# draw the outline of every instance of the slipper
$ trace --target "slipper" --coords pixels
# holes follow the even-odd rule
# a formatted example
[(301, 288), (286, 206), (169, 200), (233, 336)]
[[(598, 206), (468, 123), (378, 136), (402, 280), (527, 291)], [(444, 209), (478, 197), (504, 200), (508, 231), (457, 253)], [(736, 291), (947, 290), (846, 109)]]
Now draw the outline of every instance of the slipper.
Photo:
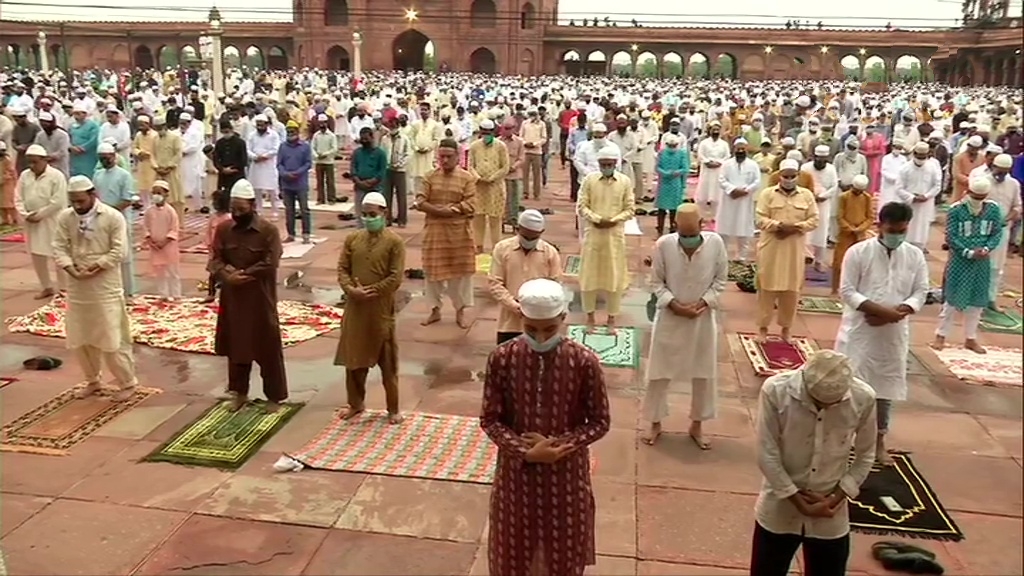
[(711, 445), (708, 441), (700, 440), (691, 434), (688, 434), (689, 438), (692, 440), (695, 445), (703, 451), (711, 450)]
[(554, 214), (554, 211), (550, 208), (542, 208), (538, 211), (543, 215), (550, 215)]
[(875, 543), (872, 547), (872, 555), (886, 570), (904, 572), (915, 574), (931, 574), (940, 575), (944, 574), (944, 569), (936, 560), (935, 554), (920, 547), (900, 542), (885, 541)]
[(23, 367), (30, 370), (47, 371), (59, 368), (63, 363), (62, 359), (46, 356), (37, 356), (23, 361)]
[(419, 280), (425, 279), (425, 272), (421, 269), (414, 269), (412, 268), (405, 270), (405, 278)]
[(635, 210), (635, 215), (639, 216), (643, 216), (648, 214), (648, 213), (645, 209), (639, 208)]

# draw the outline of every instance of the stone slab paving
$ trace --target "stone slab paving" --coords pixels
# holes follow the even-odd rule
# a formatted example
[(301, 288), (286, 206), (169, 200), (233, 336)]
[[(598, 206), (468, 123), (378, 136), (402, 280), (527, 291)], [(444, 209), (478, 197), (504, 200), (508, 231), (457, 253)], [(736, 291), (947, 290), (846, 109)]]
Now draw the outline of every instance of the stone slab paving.
[[(10, 574), (314, 574), (391, 575), (486, 574), (488, 488), (478, 485), (322, 471), (277, 475), (269, 467), (282, 452), (299, 448), (325, 426), (344, 400), (343, 371), (332, 364), (338, 336), (335, 332), (285, 351), (293, 398), (309, 404), (239, 470), (231, 472), (138, 461), (213, 404), (226, 383), (223, 358), (135, 347), (141, 382), (165, 391), (111, 422), (62, 458), (0, 452), (0, 546)], [(653, 218), (640, 216), (644, 237), (630, 242), (634, 283), (624, 302), (623, 323), (639, 327), (644, 357), (640, 369), (608, 368), (606, 374), (612, 413), (612, 431), (594, 446), (598, 563), (586, 572), (592, 575), (725, 575), (746, 573), (759, 475), (755, 460), (754, 422), (759, 383), (743, 353), (722, 337), (719, 352), (719, 418), (706, 426), (715, 448), (700, 452), (686, 436), (689, 389), (672, 390), (665, 434), (654, 448), (638, 443), (643, 371), (650, 336), (642, 259), (653, 243)], [(960, 543), (917, 541), (937, 553), (949, 574), (1018, 575), (1024, 572), (1019, 551), (1022, 546), (1022, 390), (967, 385), (948, 373), (927, 346), (937, 321), (937, 305), (913, 318), (910, 399), (896, 410), (891, 444), (913, 452), (915, 462), (968, 537)], [(428, 312), (421, 281), (405, 281), (400, 297), (401, 381), (403, 409), (470, 416), (479, 414), (482, 369), (494, 340), (498, 308), (488, 295), (484, 276), (473, 280), (477, 300), (468, 331), (458, 328), (449, 309), (440, 325), (419, 327)], [(6, 333), (0, 336), (0, 374), (20, 380), (0, 390), (1, 421), (7, 423), (78, 381), (80, 374), (60, 340)], [(340, 240), (352, 229), (329, 214), (313, 213), (317, 235), (329, 237), (302, 258), (282, 262), (280, 298), (334, 304), (338, 299), (335, 267)], [(35, 279), (22, 245), (0, 243), (0, 309), (5, 317), (35, 310)], [(525, 204), (552, 209), (546, 237), (566, 255), (579, 253), (565, 173), (554, 161), (546, 199)], [(731, 286), (723, 299), (722, 325), (727, 333), (754, 330), (755, 299)], [(794, 332), (829, 347), (834, 340), (840, 316), (800, 314)], [(850, 573), (881, 574), (868, 549), (877, 537), (854, 534)], [(396, 230), (407, 241), (407, 268), (421, 266), (422, 218), (416, 213), (409, 228)], [(186, 294), (199, 295), (195, 283), (206, 278), (203, 255), (185, 254), (182, 269)], [(65, 367), (51, 372), (25, 372), (21, 360), (41, 353), (65, 358)], [(933, 278), (940, 278), (945, 256), (935, 227), (929, 260)], [(1021, 348), (1021, 336), (981, 333), (984, 344)], [(378, 374), (371, 374), (367, 405), (384, 407)], [(1011, 255), (1005, 278), (1020, 292), (1021, 260)], [(147, 269), (147, 252), (136, 253), (140, 275)], [(574, 324), (584, 320), (577, 303), (569, 318)], [(810, 288), (808, 294), (826, 295), (826, 288)], [(143, 290), (153, 283), (142, 276)]]

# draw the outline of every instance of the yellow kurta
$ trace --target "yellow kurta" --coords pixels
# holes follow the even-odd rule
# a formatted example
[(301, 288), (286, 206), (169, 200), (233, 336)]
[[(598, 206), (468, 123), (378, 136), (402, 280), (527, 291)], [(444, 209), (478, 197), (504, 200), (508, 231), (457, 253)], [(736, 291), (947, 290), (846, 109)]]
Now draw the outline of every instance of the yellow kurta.
[(489, 146), (481, 139), (476, 139), (469, 147), (469, 168), (477, 177), (475, 214), (498, 218), (504, 215), (506, 187), (505, 178), (510, 168), (510, 162), (507, 148), (504, 143), (496, 138)]
[[(434, 162), (438, 145), (441, 139), (442, 125), (434, 119), (418, 120), (410, 126), (409, 138), (413, 149), (407, 167), (407, 174), (411, 177), (423, 177), (434, 168)], [(421, 148), (427, 151), (420, 154)]]
[(53, 246), (57, 266), (63, 269), (73, 265), (82, 271), (96, 264), (103, 270), (96, 275), (83, 280), (68, 277), (65, 325), (67, 348), (74, 349), (88, 344), (105, 352), (113, 352), (132, 342), (130, 322), (125, 304), (121, 270), (121, 264), (130, 248), (127, 244), (126, 222), (121, 212), (98, 201), (96, 217), (85, 232), (80, 231), (79, 218), (72, 208), (66, 208), (57, 217), (56, 235)]
[(183, 144), (180, 136), (176, 132), (167, 131), (163, 136), (158, 135), (154, 148), (153, 157), (153, 168), (173, 168), (169, 173), (161, 175), (157, 173), (157, 178), (164, 180), (168, 183), (170, 190), (166, 198), (167, 202), (173, 206), (177, 204), (183, 204), (185, 200), (182, 186), (180, 168), (182, 157)]
[[(762, 192), (756, 206), (756, 222), (760, 232), (758, 244), (757, 267), (758, 289), (770, 291), (801, 291), (804, 285), (805, 273), (805, 247), (809, 233), (818, 227), (818, 210), (813, 191), (798, 186), (793, 194), (788, 195), (776, 185)], [(783, 223), (797, 226), (800, 232), (780, 239), (775, 233)]]
[(761, 174), (761, 183), (759, 189), (755, 194), (755, 203), (761, 191), (769, 187), (769, 180), (776, 157), (770, 153), (764, 153), (758, 152), (753, 158), (760, 168)]
[(837, 220), (839, 229), (833, 254), (832, 273), (832, 284), (833, 290), (837, 290), (839, 286), (841, 277), (842, 262), (848, 249), (854, 244), (869, 237), (869, 229), (873, 226), (875, 212), (872, 205), (872, 196), (865, 192), (857, 194), (850, 190), (841, 194), (838, 200), (838, 209)]
[[(153, 182), (158, 179), (153, 168), (153, 161), (157, 140), (157, 133), (151, 129), (147, 133), (138, 132), (135, 136), (133, 141), (132, 152), (137, 161), (137, 167), (136, 178), (139, 192), (148, 194), (151, 189)], [(144, 158), (139, 156), (143, 152), (149, 155)]]
[[(626, 255), (625, 223), (634, 217), (635, 206), (632, 183), (625, 175), (617, 172), (609, 179), (596, 172), (584, 178), (579, 192), (578, 209), (584, 227), (579, 280), (581, 291), (622, 292), (629, 286), (629, 278)], [(599, 228), (594, 225), (603, 219), (608, 219), (615, 223), (615, 227)]]

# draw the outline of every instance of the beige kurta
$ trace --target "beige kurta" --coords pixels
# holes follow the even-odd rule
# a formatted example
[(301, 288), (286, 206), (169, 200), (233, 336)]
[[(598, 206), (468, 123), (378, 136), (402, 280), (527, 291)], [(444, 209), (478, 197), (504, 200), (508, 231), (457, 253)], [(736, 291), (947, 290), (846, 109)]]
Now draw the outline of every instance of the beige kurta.
[[(43, 173), (38, 176), (28, 168), (21, 173), (15, 188), (15, 207), (24, 225), (27, 248), (31, 254), (53, 256), (53, 242), (57, 224), (56, 217), (68, 204), (66, 187), (68, 182), (59, 170), (48, 165)], [(37, 222), (31, 222), (27, 219), (30, 214), (42, 219)]]
[[(756, 206), (756, 225), (761, 232), (759, 236), (757, 262), (758, 289), (769, 291), (799, 292), (803, 288), (805, 276), (805, 249), (809, 233), (818, 227), (818, 208), (813, 191), (798, 186), (790, 196), (784, 193), (777, 185), (762, 192)], [(781, 239), (776, 233), (781, 223), (794, 225), (801, 231)]]
[(504, 143), (496, 139), (488, 146), (481, 138), (469, 145), (469, 168), (478, 178), (476, 186), (476, 202), (475, 211), (476, 215), (488, 216), (498, 218), (504, 214), (506, 189), (505, 178), (510, 168), (510, 161), (507, 148)]
[[(622, 292), (629, 286), (629, 279), (626, 254), (625, 222), (633, 218), (635, 207), (631, 180), (617, 171), (611, 178), (605, 178), (599, 173), (590, 174), (583, 179), (579, 193), (578, 211), (583, 220), (583, 241), (581, 253), (581, 266), (579, 278), (581, 290), (588, 291)], [(607, 218), (616, 224), (612, 227), (598, 228), (595, 224)]]
[(68, 281), (65, 326), (68, 349), (89, 345), (105, 352), (114, 352), (131, 343), (131, 327), (125, 304), (121, 270), (121, 263), (127, 255), (126, 222), (121, 212), (97, 201), (97, 215), (85, 232), (80, 230), (79, 217), (72, 208), (66, 208), (57, 217), (56, 235), (53, 246), (56, 263), (62, 269), (72, 265), (81, 271), (98, 264), (102, 271), (90, 278), (79, 280), (69, 277)]
[(185, 200), (180, 169), (182, 158), (183, 143), (181, 138), (176, 132), (168, 131), (163, 135), (158, 137), (155, 143), (153, 155), (153, 166), (154, 170), (161, 168), (174, 168), (168, 173), (163, 175), (157, 174), (157, 178), (164, 180), (169, 184), (170, 190), (166, 198), (167, 202), (172, 205), (183, 204)]
[(132, 152), (137, 161), (137, 166), (136, 179), (139, 191), (148, 194), (152, 187), (153, 183), (157, 178), (156, 174), (153, 168), (153, 160), (157, 143), (157, 134), (154, 130), (150, 130), (146, 133), (138, 132), (133, 141)]
[[(423, 177), (434, 168), (434, 164), (437, 148), (441, 140), (442, 126), (438, 121), (431, 119), (426, 120), (418, 120), (411, 125), (409, 137), (411, 143), (412, 151), (407, 168), (407, 174), (411, 177)], [(425, 150), (422, 154), (419, 150)]]

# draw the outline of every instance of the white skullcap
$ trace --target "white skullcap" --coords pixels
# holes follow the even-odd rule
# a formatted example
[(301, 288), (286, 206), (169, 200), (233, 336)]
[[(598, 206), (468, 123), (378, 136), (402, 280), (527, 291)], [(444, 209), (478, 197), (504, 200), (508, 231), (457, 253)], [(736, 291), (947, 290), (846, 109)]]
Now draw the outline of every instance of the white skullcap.
[(665, 137), (664, 141), (667, 146), (678, 146), (681, 142), (681, 138), (677, 135), (669, 133)]
[(170, 189), (169, 183), (163, 180), (157, 180), (152, 183), (152, 188), (159, 188), (164, 190), (169, 191)]
[(646, 119), (651, 117), (651, 113), (649, 110), (645, 110), (641, 113), (641, 117)]
[(489, 119), (484, 119), (480, 124), (479, 128), (482, 130), (495, 130), (495, 123)]
[(605, 124), (601, 123), (596, 123), (592, 126), (591, 131), (595, 133), (599, 132), (603, 133), (607, 133), (607, 128)]
[(162, 126), (166, 125), (166, 117), (164, 116), (157, 116), (153, 118), (153, 122), (152, 122), (154, 126)]
[(263, 115), (267, 116), (269, 122), (269, 119), (276, 116), (276, 114), (273, 108), (269, 107), (268, 107), (263, 110)]
[(116, 148), (109, 143), (103, 142), (98, 146), (97, 151), (98, 154), (116, 154)]
[(852, 384), (854, 376), (850, 361), (844, 354), (830, 350), (821, 350), (813, 355), (807, 363), (801, 369), (805, 389), (810, 397), (824, 404), (833, 404), (843, 399), (848, 392)]
[(918, 142), (913, 148), (913, 152), (916, 154), (924, 154), (929, 152), (930, 148), (926, 142)]
[(326, 114), (318, 114), (317, 119), (318, 122), (327, 122), (328, 118)]
[(969, 187), (970, 191), (981, 195), (988, 195), (991, 188), (991, 180), (987, 177), (976, 177), (969, 180)]
[(179, 114), (179, 122), (188, 121), (192, 121), (193, 119), (192, 115), (186, 112)]
[(941, 141), (943, 140), (943, 135), (938, 132), (933, 132), (928, 136), (928, 140)]
[(254, 187), (247, 179), (240, 179), (232, 186), (229, 197), (242, 199), (255, 200), (256, 196)]
[(787, 152), (786, 157), (787, 160), (793, 160), (799, 162), (803, 162), (803, 155), (800, 150), (794, 149)]
[(37, 144), (33, 144), (26, 149), (25, 156), (40, 157), (46, 157), (50, 155), (43, 146)]
[(363, 205), (378, 206), (376, 207), (387, 208), (387, 202), (383, 194), (376, 192), (369, 192), (363, 197), (362, 202)]
[(737, 138), (733, 141), (733, 146), (739, 146), (741, 145), (746, 146), (748, 143), (746, 139), (741, 137)]
[(41, 121), (51, 121), (49, 122), (55, 121), (53, 114), (49, 112), (43, 111), (38, 114), (38, 119)]
[(849, 137), (844, 145), (848, 148), (859, 149), (860, 145), (859, 140), (855, 137)]
[(987, 134), (991, 132), (991, 127), (987, 125), (980, 125), (982, 126), (977, 126), (976, 129), (979, 133), (983, 133)]
[(901, 148), (901, 150), (904, 146), (904, 141), (901, 139), (895, 138), (892, 142), (893, 149), (894, 148)]
[(562, 287), (559, 283), (549, 279), (540, 278), (527, 281), (521, 285), (517, 296), (523, 315), (527, 318), (538, 320), (546, 320), (555, 318), (566, 312), (566, 298)]
[(150, 117), (143, 115), (137, 117), (137, 121), (140, 123), (150, 123), (151, 121)]
[(254, 117), (254, 122), (260, 123), (258, 122), (268, 123), (269, 121), (267, 116), (263, 114), (259, 114)]
[(527, 209), (520, 213), (518, 220), (518, 227), (535, 232), (543, 232), (545, 228), (545, 218), (537, 209)]
[(1004, 151), (1002, 147), (995, 144), (989, 144), (986, 149), (986, 154), (1000, 154)]
[(87, 113), (88, 111), (84, 103), (77, 102), (72, 105), (72, 113)]
[(0, 151), (5, 151), (7, 150), (7, 146), (5, 141), (0, 140)]
[(76, 175), (68, 179), (67, 184), (67, 190), (69, 193), (78, 192), (83, 192), (91, 190), (94, 188), (93, 182), (87, 177), (83, 175)]
[(787, 158), (780, 163), (780, 170), (799, 170), (800, 166), (799, 162), (796, 160)]
[(803, 107), (805, 108), (810, 106), (811, 102), (809, 96), (805, 95), (802, 95), (797, 98), (795, 102), (796, 106)]
[(967, 147), (979, 148), (984, 145), (983, 139), (979, 135), (975, 135), (968, 138), (967, 143)]
[(619, 154), (617, 150), (610, 146), (606, 146), (599, 151), (597, 155), (597, 160), (619, 160)]
[(10, 114), (15, 117), (20, 117), (27, 116), (27, 111), (21, 107), (13, 106), (10, 110)]
[(781, 141), (782, 146), (795, 146), (796, 143), (794, 138), (790, 137), (786, 136), (788, 137), (784, 137)]
[(1013, 162), (1013, 158), (1008, 154), (1002, 153), (997, 155), (993, 161), (993, 166), (1005, 169), (1009, 169), (1012, 168)]
[(830, 152), (830, 147), (826, 145), (819, 145), (814, 148), (813, 151), (814, 156), (819, 157), (827, 157)]
[(862, 174), (857, 174), (852, 180), (852, 186), (860, 190), (866, 190), (869, 185), (869, 181), (868, 177)]

